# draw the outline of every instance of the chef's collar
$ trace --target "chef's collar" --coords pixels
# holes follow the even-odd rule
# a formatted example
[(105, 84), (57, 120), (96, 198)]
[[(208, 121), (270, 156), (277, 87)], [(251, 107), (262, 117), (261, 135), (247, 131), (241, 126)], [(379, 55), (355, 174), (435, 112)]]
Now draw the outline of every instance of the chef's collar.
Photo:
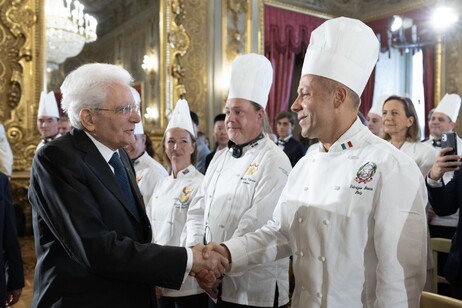
[[(358, 116), (356, 120), (353, 124), (338, 140), (333, 143), (329, 150), (329, 152), (338, 152), (350, 149), (355, 147), (357, 142), (358, 142), (356, 137), (359, 131), (360, 132), (364, 127)], [(321, 144), (321, 148), (325, 148), (322, 146)]]

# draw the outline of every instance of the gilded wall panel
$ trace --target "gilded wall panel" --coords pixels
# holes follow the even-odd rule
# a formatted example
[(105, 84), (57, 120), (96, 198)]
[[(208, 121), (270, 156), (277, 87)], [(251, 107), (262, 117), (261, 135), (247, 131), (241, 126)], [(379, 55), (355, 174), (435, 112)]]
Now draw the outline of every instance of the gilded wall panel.
[(36, 147), (39, 141), (39, 135), (36, 128), (36, 114), (41, 86), (43, 79), (41, 72), (43, 72), (43, 15), (39, 0), (2, 0), (0, 4), (0, 99), (2, 106), (0, 110), (0, 119), (5, 127), (6, 133), (14, 155), (14, 179), (19, 173), (26, 174), (22, 177), (26, 183)]
[(190, 39), (190, 45), (183, 58), (183, 62), (185, 73), (184, 82), (186, 93), (185, 97), (188, 101), (191, 110), (195, 111), (201, 120), (200, 123), (200, 129), (205, 132), (206, 126), (205, 120), (207, 117), (207, 109), (206, 96), (207, 82), (206, 78), (207, 58), (207, 40), (206, 36), (207, 30), (207, 0), (185, 0), (184, 3), (186, 17), (183, 21), (183, 25)]

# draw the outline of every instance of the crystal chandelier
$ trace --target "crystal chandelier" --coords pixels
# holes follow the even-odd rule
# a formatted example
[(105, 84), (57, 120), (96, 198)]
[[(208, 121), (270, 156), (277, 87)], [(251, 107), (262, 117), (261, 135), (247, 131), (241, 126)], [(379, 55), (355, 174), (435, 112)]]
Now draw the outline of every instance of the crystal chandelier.
[(45, 13), (46, 11), (46, 31), (47, 53), (47, 66), (49, 70), (57, 69), (59, 64), (63, 63), (67, 58), (77, 56), (81, 51), (85, 43), (93, 42), (97, 39), (96, 30), (97, 26), (97, 22), (95, 18), (85, 13), (83, 4), (76, 0), (46, 0)]

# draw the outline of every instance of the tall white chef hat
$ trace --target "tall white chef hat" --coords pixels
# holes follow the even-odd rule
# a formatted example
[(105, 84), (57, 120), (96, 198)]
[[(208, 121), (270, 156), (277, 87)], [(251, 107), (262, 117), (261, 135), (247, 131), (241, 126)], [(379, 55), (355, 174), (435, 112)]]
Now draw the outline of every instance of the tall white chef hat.
[(372, 29), (359, 20), (343, 17), (339, 17), (331, 20), (327, 20), (312, 32), (309, 45), (306, 52), (301, 75), (310, 74), (321, 76), (340, 82), (361, 96), (373, 69), (378, 59), (379, 49), (379, 43), (377, 38)]
[(273, 69), (270, 62), (265, 56), (252, 53), (243, 55), (237, 56), (232, 63), (232, 67), (228, 98), (228, 99), (235, 98), (245, 99), (256, 103), (264, 108), (266, 107), (268, 101), (268, 97), (273, 78)]
[(192, 134), (192, 136), (196, 137), (195, 134), (189, 108), (188, 102), (184, 99), (179, 99), (176, 104), (174, 111), (165, 131), (165, 132), (172, 128), (181, 128), (186, 130)]
[(368, 113), (368, 114), (371, 113), (377, 115), (381, 117), (382, 116), (382, 112), (384, 101), (391, 95), (382, 95), (378, 97), (378, 98), (373, 104)]
[(60, 117), (59, 113), (58, 106), (54, 93), (50, 91), (47, 95), (45, 91), (42, 91), (41, 94), (39, 104), (37, 117), (39, 118), (43, 116), (53, 117), (58, 118)]
[(454, 124), (457, 120), (458, 115), (461, 104), (461, 98), (459, 95), (455, 94), (449, 94), (447, 92), (433, 112), (438, 112), (446, 114), (451, 120)]

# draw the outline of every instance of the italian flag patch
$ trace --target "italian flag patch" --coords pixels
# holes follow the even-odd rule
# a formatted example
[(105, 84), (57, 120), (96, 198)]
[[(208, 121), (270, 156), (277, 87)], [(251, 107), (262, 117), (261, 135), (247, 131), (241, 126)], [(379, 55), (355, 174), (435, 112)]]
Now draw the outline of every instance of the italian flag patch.
[(347, 141), (349, 142), (343, 143), (342, 142), (341, 146), (343, 150), (350, 148), (354, 147), (353, 146), (352, 142), (351, 141)]

